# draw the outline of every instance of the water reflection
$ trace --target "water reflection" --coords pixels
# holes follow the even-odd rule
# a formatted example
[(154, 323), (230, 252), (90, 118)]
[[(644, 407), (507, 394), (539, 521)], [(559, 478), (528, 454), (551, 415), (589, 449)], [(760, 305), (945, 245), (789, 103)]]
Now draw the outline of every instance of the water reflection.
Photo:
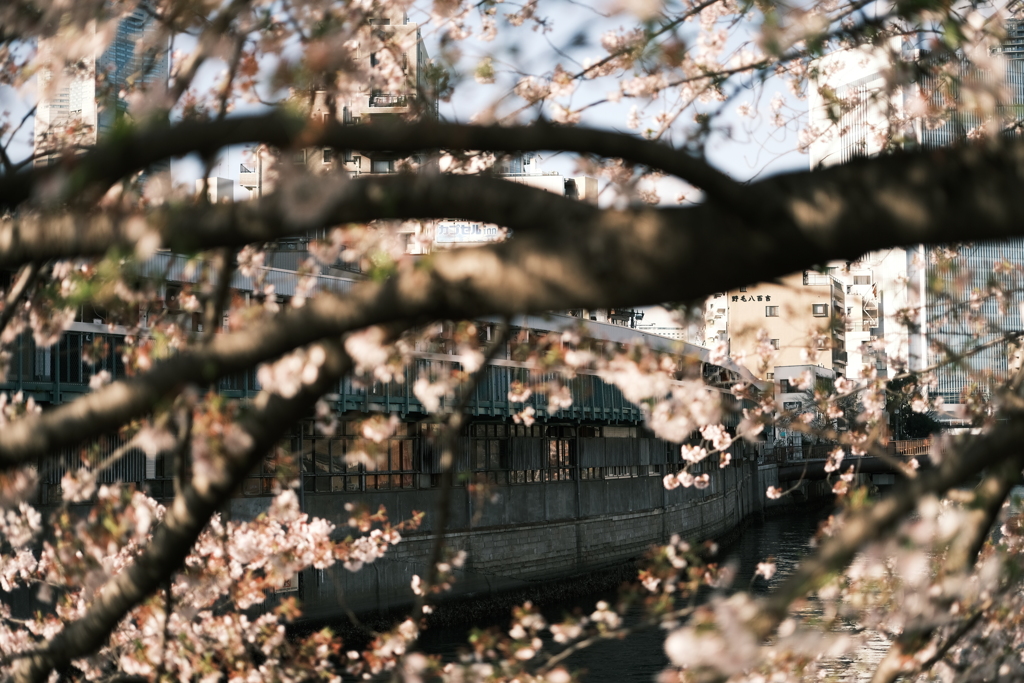
[[(823, 509), (810, 512), (795, 512), (751, 524), (721, 553), (721, 561), (733, 564), (736, 574), (734, 586), (740, 590), (751, 586), (754, 593), (764, 594), (794, 570), (800, 559), (811, 551), (811, 540), (821, 521), (828, 516), (829, 510)], [(593, 682), (616, 681), (632, 681), (648, 683), (668, 664), (663, 648), (665, 632), (660, 630), (647, 630), (634, 634), (622, 641), (604, 641), (571, 656), (566, 663), (569, 668), (586, 670), (585, 680)], [(459, 647), (465, 644), (469, 627), (433, 629), (423, 634), (421, 644), (425, 651), (443, 655), (446, 660), (456, 658)], [(560, 621), (564, 615), (578, 610), (589, 615), (599, 600), (615, 601), (614, 593), (593, 595), (564, 603), (545, 606), (543, 612), (549, 621)], [(760, 577), (753, 579), (757, 564), (769, 557), (775, 557), (778, 572), (769, 583)], [(879, 636), (879, 654), (869, 652), (867, 658), (855, 657), (866, 664), (872, 660), (876, 662), (884, 655), (886, 641)], [(626, 615), (627, 623), (638, 621), (642, 615), (639, 608)], [(852, 658), (839, 666), (858, 668)], [(500, 623), (496, 621), (479, 626), (488, 626)], [(850, 670), (836, 673), (855, 673)], [(815, 610), (812, 604), (807, 610)]]

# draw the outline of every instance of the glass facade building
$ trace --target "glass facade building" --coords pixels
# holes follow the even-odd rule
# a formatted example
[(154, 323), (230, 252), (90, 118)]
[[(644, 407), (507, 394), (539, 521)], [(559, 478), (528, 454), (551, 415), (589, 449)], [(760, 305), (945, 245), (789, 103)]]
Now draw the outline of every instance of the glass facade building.
[[(995, 264), (1002, 261), (1024, 266), (1024, 238), (1003, 241), (972, 243), (955, 247), (955, 255), (947, 261), (921, 249), (915, 257), (926, 260), (918, 269), (923, 280), (924, 304), (919, 320), (923, 323), (923, 367), (933, 367), (958, 354), (993, 340), (1004, 332), (1022, 329), (1020, 306), (1021, 292), (1010, 292), (1003, 301), (990, 295), (972, 309), (972, 296), (990, 294)], [(933, 390), (948, 404), (961, 403), (964, 393), (975, 388), (988, 395), (994, 384), (1006, 378), (1008, 367), (1008, 349), (1003, 343), (973, 352), (971, 356), (961, 362), (947, 362), (933, 372), (937, 383)], [(1013, 21), (1008, 27), (1009, 39), (999, 51), (1006, 55), (1003, 87), (1007, 96), (1004, 119), (1011, 122), (1022, 118), (1018, 109), (1024, 105), (1024, 22)], [(920, 144), (926, 148), (936, 148), (964, 141), (970, 133), (983, 123), (974, 112), (953, 111), (940, 127), (919, 127)], [(962, 67), (960, 77), (965, 82), (996, 78), (997, 76)], [(984, 327), (968, 319), (971, 312), (984, 318)], [(921, 83), (922, 91), (932, 92), (937, 89), (930, 83)], [(954, 91), (954, 99), (959, 99), (959, 92)]]

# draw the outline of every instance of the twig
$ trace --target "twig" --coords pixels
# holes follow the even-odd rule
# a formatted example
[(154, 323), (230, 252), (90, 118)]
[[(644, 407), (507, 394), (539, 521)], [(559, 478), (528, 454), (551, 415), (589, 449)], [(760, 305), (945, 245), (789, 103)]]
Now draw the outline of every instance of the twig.
[(191, 409), (186, 406), (181, 409), (181, 415), (178, 422), (178, 442), (174, 452), (174, 477), (173, 481), (175, 496), (178, 497), (181, 493), (185, 484), (188, 480), (187, 476), (188, 458), (190, 451), (190, 438), (193, 422)]
[(557, 654), (552, 656), (538, 669), (537, 673), (542, 674), (547, 672), (573, 654), (603, 640), (620, 639), (637, 632), (660, 626), (667, 620), (680, 618), (692, 614), (694, 607), (687, 607), (660, 616), (647, 619), (635, 626), (606, 631), (568, 646)]
[(7, 141), (0, 149), (0, 157), (7, 173), (15, 173), (20, 166), (13, 165), (7, 151), (9, 146), (24, 125), (37, 111), (38, 103), (29, 109), (22, 118), (18, 125), (11, 133)]
[(42, 264), (38, 262), (32, 262), (21, 268), (13, 285), (5, 298), (3, 309), (0, 313), (0, 334), (4, 331), (14, 315), (19, 300), (35, 281), (42, 269)]
[(218, 275), (216, 286), (214, 291), (205, 303), (203, 330), (203, 343), (207, 343), (213, 338), (216, 331), (220, 326), (220, 320), (223, 314), (230, 291), (230, 286), (236, 264), (232, 248), (219, 249), (215, 257), (215, 269)]

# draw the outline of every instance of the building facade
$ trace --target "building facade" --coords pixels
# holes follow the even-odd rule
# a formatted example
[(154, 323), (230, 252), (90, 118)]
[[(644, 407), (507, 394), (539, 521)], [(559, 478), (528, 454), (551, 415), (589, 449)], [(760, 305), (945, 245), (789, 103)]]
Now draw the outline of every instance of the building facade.
[[(165, 90), (168, 81), (170, 66), (169, 40), (163, 40), (146, 8), (141, 5), (119, 23), (114, 40), (105, 51), (75, 66), (75, 76), (53, 88), (48, 87), (57, 76), (53, 71), (58, 65), (40, 73), (41, 92), (50, 94), (39, 99), (34, 120), (35, 165), (54, 164), (67, 144), (92, 145), (112, 130), (119, 116), (130, 115), (128, 103), (122, 95), (126, 88)], [(58, 51), (53, 39), (40, 41), (39, 50), (44, 56)], [(169, 171), (169, 162), (164, 162), (148, 172)]]
[(774, 366), (814, 365), (833, 370), (837, 376), (845, 376), (847, 367), (845, 312), (846, 308), (846, 285), (837, 276), (838, 268), (830, 268), (828, 272), (805, 271), (782, 278), (776, 283), (760, 283), (726, 293), (727, 319), (726, 331), (731, 353), (760, 380), (774, 380)]
[[(994, 265), (1001, 261), (1024, 266), (1024, 239), (961, 245), (946, 258), (923, 246), (866, 254), (857, 264), (871, 271), (875, 283), (870, 294), (863, 287), (851, 282), (853, 296), (869, 295), (859, 306), (851, 306), (850, 347), (862, 367), (874, 366), (892, 377), (891, 369), (929, 370), (935, 379), (931, 390), (949, 404), (961, 403), (965, 392), (977, 389), (985, 392), (1006, 376), (1008, 352), (1004, 345), (984, 349), (963, 363), (948, 363), (949, 357), (990, 341), (1003, 331), (1021, 329), (1018, 293), (1001, 299), (988, 298), (979, 306), (989, 325), (965, 322), (960, 313), (971, 298), (989, 293)], [(808, 149), (812, 168), (845, 162), (858, 156), (873, 155), (895, 147), (916, 146), (936, 148), (963, 141), (986, 122), (979, 113), (960, 103), (961, 90), (980, 89), (999, 93), (1004, 100), (995, 113), (1008, 121), (1018, 118), (1015, 111), (1024, 101), (1024, 23), (1016, 19), (1007, 23), (1008, 39), (993, 51), (1006, 57), (1001, 62), (1002, 75), (982, 72), (962, 61), (953, 66), (960, 83), (951, 89), (942, 85), (936, 76), (926, 75), (908, 86), (886, 90), (883, 74), (896, 59), (915, 60), (930, 58), (905, 43), (898, 49), (878, 50), (857, 49), (837, 52), (820, 59), (823, 88), (810, 87), (810, 131), (816, 134)], [(938, 106), (945, 114), (936, 121), (908, 116), (914, 99)], [(875, 319), (868, 303), (874, 296), (879, 315)], [(847, 103), (842, 107), (829, 99), (829, 92)], [(881, 327), (870, 327), (877, 318)]]

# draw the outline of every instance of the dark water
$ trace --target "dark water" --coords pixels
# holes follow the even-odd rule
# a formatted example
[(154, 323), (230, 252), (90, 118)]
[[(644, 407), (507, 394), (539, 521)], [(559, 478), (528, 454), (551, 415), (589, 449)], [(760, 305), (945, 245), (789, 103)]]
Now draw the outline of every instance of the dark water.
[[(758, 563), (774, 556), (778, 572), (768, 584), (759, 576), (751, 586), (755, 593), (765, 593), (793, 570), (801, 558), (810, 551), (810, 539), (830, 510), (817, 509), (811, 512), (793, 512), (749, 525), (726, 547), (721, 550), (718, 561), (722, 564), (732, 563), (736, 569), (735, 589), (745, 589), (750, 586)], [(669, 664), (663, 649), (665, 631), (650, 629), (636, 633), (621, 641), (603, 641), (572, 656), (565, 663), (570, 670), (586, 670), (584, 680), (590, 682), (634, 681), (648, 683)], [(457, 658), (460, 647), (465, 645), (470, 627), (430, 629), (421, 635), (420, 646), (428, 653), (441, 654), (447, 662)], [(599, 599), (614, 604), (616, 594), (612, 592), (583, 597), (563, 604), (546, 605), (541, 609), (549, 623), (561, 621), (565, 614), (577, 611), (590, 615)], [(626, 614), (626, 625), (642, 617), (638, 609)], [(507, 623), (496, 620), (477, 625), (482, 627), (495, 626), (507, 628)], [(557, 652), (558, 645), (550, 649)]]

